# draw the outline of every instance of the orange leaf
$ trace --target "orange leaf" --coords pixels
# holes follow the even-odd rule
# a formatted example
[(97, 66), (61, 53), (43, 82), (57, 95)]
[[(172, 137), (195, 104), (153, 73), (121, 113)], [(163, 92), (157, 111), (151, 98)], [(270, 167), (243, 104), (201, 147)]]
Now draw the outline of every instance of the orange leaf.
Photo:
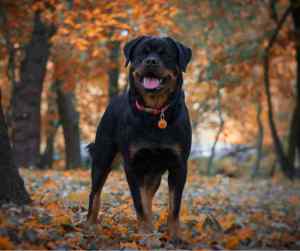
[(137, 250), (138, 248), (137, 244), (134, 242), (124, 242), (126, 243), (121, 243), (120, 245), (123, 250), (123, 248), (128, 249), (132, 249)]
[(224, 217), (219, 219), (219, 222), (223, 229), (224, 231), (225, 229), (225, 231), (229, 229), (234, 225), (235, 221), (235, 215), (231, 214), (228, 214)]
[(254, 232), (250, 227), (246, 227), (244, 228), (243, 228), (237, 231), (237, 236), (238, 236), (240, 240), (244, 240), (249, 239), (253, 236)]
[(291, 195), (288, 199), (288, 202), (292, 205), (296, 206), (300, 204), (300, 200), (299, 196), (295, 195), (292, 196)]
[(46, 205), (46, 209), (50, 211), (51, 213), (55, 215), (59, 212), (61, 211), (61, 209), (58, 204), (57, 202), (54, 202), (50, 203)]
[(263, 213), (261, 212), (256, 212), (251, 215), (251, 219), (254, 221), (260, 222), (264, 220), (265, 217)]
[(9, 239), (10, 238), (4, 237), (0, 237), (0, 249), (3, 250), (10, 250), (14, 249), (14, 245), (13, 244)]
[(232, 236), (228, 237), (225, 241), (225, 248), (228, 249), (235, 249), (239, 244), (239, 239), (235, 236)]
[(67, 224), (71, 224), (71, 220), (69, 216), (67, 215), (62, 215), (55, 217), (54, 220), (56, 224), (60, 225)]
[(57, 189), (58, 186), (57, 183), (53, 180), (50, 179), (48, 180), (44, 183), (44, 188), (51, 189)]

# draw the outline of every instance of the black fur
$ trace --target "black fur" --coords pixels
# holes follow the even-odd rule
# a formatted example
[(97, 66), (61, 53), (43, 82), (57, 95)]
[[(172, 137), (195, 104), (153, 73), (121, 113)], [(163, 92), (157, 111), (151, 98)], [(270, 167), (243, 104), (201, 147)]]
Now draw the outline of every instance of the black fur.
[[(95, 142), (89, 145), (89, 149), (92, 159), (92, 185), (88, 215), (90, 215), (95, 194), (101, 190), (107, 176), (111, 169), (111, 163), (117, 152), (121, 152), (124, 160), (124, 168), (138, 217), (143, 218), (144, 214), (139, 187), (144, 186), (158, 188), (161, 176), (166, 171), (170, 172), (168, 180), (170, 191), (174, 191), (174, 209), (171, 216), (178, 220), (182, 193), (185, 184), (187, 172), (187, 160), (190, 152), (191, 142), (191, 128), (182, 88), (182, 74), (191, 58), (191, 50), (183, 45), (170, 38), (149, 37), (144, 36), (133, 40), (125, 45), (124, 52), (126, 59), (126, 65), (131, 64), (129, 75), (130, 89), (125, 93), (112, 99), (103, 116), (97, 130)], [(135, 104), (136, 100), (143, 102), (143, 98), (136, 88), (132, 72), (143, 63), (149, 54), (158, 58), (160, 65), (169, 70), (177, 71), (177, 87), (170, 95), (168, 101), (169, 107), (165, 112), (165, 118), (168, 124), (166, 129), (159, 129), (157, 125), (160, 116), (138, 110)], [(167, 51), (160, 54), (154, 51), (164, 46)], [(147, 52), (143, 46), (148, 46)]]

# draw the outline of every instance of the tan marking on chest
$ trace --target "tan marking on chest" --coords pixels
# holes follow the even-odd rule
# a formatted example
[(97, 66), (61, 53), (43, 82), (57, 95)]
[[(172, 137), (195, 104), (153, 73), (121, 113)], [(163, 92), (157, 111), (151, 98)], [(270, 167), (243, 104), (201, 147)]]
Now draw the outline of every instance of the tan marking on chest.
[(179, 144), (169, 145), (159, 145), (148, 143), (150, 144), (144, 143), (145, 144), (139, 143), (141, 144), (134, 144), (130, 145), (129, 150), (129, 157), (132, 159), (140, 150), (145, 149), (158, 148), (163, 149), (167, 149), (172, 151), (175, 155), (180, 156), (181, 156), (182, 152), (182, 149), (180, 145)]

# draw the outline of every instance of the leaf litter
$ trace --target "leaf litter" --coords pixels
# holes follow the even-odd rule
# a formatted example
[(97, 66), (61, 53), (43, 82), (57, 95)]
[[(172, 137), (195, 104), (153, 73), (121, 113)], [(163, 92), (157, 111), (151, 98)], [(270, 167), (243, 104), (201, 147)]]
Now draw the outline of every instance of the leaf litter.
[[(20, 170), (33, 200), (32, 204), (21, 207), (11, 204), (2, 205), (0, 209), (0, 249), (58, 249), (62, 250), (81, 249), (121, 249), (125, 250), (138, 249), (172, 249), (176, 248), (169, 239), (167, 232), (167, 182), (165, 176), (153, 204), (153, 218), (156, 229), (152, 235), (142, 236), (138, 234), (133, 206), (127, 183), (123, 172), (117, 170), (112, 172), (103, 190), (101, 208), (99, 216), (99, 224), (95, 226), (89, 226), (85, 224), (90, 183), (89, 171), (85, 170), (60, 171), (54, 170), (42, 171), (30, 170)], [(236, 179), (221, 176), (209, 177), (199, 176), (196, 170), (191, 170), (184, 193), (181, 214), (184, 243), (179, 248), (197, 250), (208, 249), (300, 249), (300, 181), (290, 182), (284, 179), (258, 179), (254, 180)]]

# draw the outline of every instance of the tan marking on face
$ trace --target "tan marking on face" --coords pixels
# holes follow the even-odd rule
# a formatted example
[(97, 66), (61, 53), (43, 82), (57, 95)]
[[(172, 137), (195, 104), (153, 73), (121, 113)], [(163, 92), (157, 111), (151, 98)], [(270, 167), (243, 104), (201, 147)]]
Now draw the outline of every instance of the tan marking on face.
[(101, 191), (99, 190), (96, 194), (94, 198), (92, 207), (91, 214), (88, 220), (88, 223), (92, 224), (96, 224), (97, 222), (98, 213), (100, 208), (101, 200), (100, 195)]
[(164, 88), (159, 91), (155, 93), (150, 93), (145, 90), (141, 85), (140, 83), (140, 79), (143, 74), (138, 70), (140, 69), (136, 69), (136, 70), (132, 72), (135, 83), (135, 85), (143, 99), (144, 102), (147, 107), (159, 109), (160, 108), (167, 104), (171, 93), (172, 93), (176, 90), (177, 86), (177, 73), (171, 70), (165, 69), (163, 70), (161, 74), (161, 78), (165, 78), (168, 77), (169, 79), (164, 84)]
[(132, 72), (134, 80), (137, 82), (138, 82), (140, 77), (140, 73), (138, 71), (134, 71)]
[(169, 97), (169, 93), (167, 92), (159, 93), (155, 94), (143, 92), (142, 95), (144, 102), (146, 106), (147, 107), (154, 108), (158, 109), (164, 107), (162, 106), (166, 105)]
[(168, 86), (172, 92), (176, 90), (177, 86), (177, 73), (173, 72), (175, 71), (168, 70), (167, 73), (167, 74), (170, 78), (170, 80), (168, 82)]

